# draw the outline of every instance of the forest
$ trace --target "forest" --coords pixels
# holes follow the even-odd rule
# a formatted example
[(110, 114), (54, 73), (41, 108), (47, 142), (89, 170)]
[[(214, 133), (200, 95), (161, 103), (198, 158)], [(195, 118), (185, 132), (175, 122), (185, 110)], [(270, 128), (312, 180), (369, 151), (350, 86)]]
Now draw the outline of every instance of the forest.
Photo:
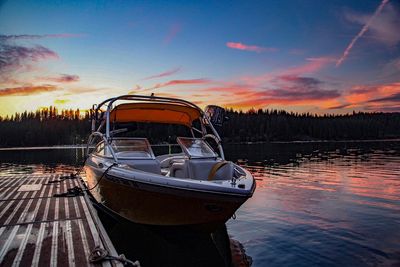
[[(388, 139), (400, 138), (400, 113), (373, 113), (355, 112), (343, 115), (323, 115), (291, 113), (281, 110), (262, 110), (236, 111), (231, 109), (226, 111), (227, 120), (219, 131), (223, 138), (223, 142), (229, 143), (252, 142), (295, 141), (334, 140), (355, 140)], [(58, 110), (54, 107), (48, 107), (32, 112), (17, 113), (11, 116), (0, 117), (0, 147), (19, 147), (85, 144), (91, 127), (90, 119), (91, 115), (89, 111), (83, 112), (76, 110)], [(148, 137), (151, 143), (170, 142), (178, 135), (184, 134), (182, 130), (169, 125), (159, 125), (151, 126), (144, 123), (127, 125), (128, 129), (132, 131), (131, 135), (135, 136)]]

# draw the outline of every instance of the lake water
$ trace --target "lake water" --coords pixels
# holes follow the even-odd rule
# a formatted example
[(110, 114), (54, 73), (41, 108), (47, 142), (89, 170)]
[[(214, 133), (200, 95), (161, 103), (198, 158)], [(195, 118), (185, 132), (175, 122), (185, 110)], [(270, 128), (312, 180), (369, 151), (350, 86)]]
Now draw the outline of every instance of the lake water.
[[(239, 209), (235, 220), (231, 219), (227, 224), (229, 235), (243, 244), (247, 254), (253, 258), (253, 266), (400, 266), (400, 142), (389, 142), (287, 143), (273, 144), (229, 145), (225, 149), (227, 159), (237, 162), (251, 171), (257, 180), (257, 188), (253, 197)], [(0, 151), (0, 174), (27, 173), (45, 173), (73, 171), (78, 169), (84, 153), (82, 149), (34, 150)]]

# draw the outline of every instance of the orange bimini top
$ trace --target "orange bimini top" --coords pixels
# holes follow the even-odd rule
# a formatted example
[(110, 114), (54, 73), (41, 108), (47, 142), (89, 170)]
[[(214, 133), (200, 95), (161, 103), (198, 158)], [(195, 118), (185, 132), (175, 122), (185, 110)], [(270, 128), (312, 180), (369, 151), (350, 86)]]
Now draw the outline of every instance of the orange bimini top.
[(166, 103), (125, 103), (117, 106), (111, 111), (110, 116), (110, 122), (147, 122), (158, 123), (179, 124), (184, 125), (191, 127), (194, 120), (198, 119), (201, 115), (201, 111), (193, 107), (176, 104)]

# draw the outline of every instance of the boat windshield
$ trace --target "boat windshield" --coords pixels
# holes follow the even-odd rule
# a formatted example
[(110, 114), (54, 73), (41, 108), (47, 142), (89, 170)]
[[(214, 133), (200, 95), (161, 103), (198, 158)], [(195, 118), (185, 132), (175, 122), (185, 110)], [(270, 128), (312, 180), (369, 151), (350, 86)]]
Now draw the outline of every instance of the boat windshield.
[(115, 153), (118, 158), (155, 158), (152, 150), (147, 139), (145, 138), (135, 138), (131, 139), (123, 138), (112, 139), (111, 145)]
[(217, 157), (217, 155), (205, 141), (199, 138), (192, 138), (178, 137), (177, 140), (183, 151), (188, 157), (193, 158), (213, 158)]

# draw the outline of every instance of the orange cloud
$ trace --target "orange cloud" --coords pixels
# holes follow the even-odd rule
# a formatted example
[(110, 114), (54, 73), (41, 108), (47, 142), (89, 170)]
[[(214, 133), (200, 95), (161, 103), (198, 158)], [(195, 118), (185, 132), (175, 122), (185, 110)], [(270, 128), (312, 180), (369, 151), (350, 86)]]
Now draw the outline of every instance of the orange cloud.
[(395, 83), (373, 86), (355, 86), (350, 89), (344, 99), (349, 103), (354, 105), (366, 102), (375, 99), (389, 97), (394, 94), (400, 93), (400, 82)]
[(42, 85), (40, 86), (24, 86), (20, 87), (8, 88), (0, 89), (0, 97), (3, 96), (10, 96), (14, 95), (23, 96), (35, 94), (37, 93), (48, 92), (54, 91), (58, 89), (56, 86), (52, 85)]
[(366, 86), (360, 85), (354, 86), (348, 90), (344, 92), (343, 101), (341, 104), (334, 106), (330, 107), (330, 109), (356, 108), (360, 108), (365, 110), (374, 111), (388, 111), (399, 110), (400, 94), (400, 82), (393, 83), (371, 86)]
[(238, 42), (227, 42), (226, 45), (228, 47), (234, 49), (249, 51), (256, 52), (258, 53), (267, 51), (272, 52), (277, 51), (277, 49), (275, 48), (268, 47), (264, 47), (253, 45), (248, 45)]

